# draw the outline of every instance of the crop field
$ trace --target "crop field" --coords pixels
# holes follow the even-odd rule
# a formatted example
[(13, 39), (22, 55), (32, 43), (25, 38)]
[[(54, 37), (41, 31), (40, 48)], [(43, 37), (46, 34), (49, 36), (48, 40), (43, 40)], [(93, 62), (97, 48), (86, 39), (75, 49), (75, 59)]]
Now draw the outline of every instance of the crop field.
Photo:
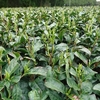
[(4, 8), (0, 9), (0, 100), (100, 100), (100, 7), (73, 7), (69, 8), (65, 7), (62, 8), (58, 7), (45, 7), (43, 8)]

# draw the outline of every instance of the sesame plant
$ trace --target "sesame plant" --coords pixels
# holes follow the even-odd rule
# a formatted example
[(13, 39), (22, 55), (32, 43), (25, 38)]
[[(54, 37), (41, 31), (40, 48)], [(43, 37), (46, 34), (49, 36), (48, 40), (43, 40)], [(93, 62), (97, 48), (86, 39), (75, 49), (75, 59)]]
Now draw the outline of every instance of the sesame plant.
[(2, 8), (0, 11), (0, 100), (100, 100), (100, 38), (100, 12), (99, 7), (75, 7), (69, 8), (63, 7), (65, 8), (56, 7), (52, 8), (48, 7), (42, 8)]

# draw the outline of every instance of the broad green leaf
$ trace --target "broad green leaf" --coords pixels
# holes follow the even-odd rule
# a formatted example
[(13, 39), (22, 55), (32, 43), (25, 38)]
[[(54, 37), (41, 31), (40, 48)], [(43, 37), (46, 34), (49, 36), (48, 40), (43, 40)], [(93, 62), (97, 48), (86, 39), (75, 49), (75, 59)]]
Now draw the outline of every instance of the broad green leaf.
[(30, 100), (41, 100), (39, 93), (35, 90), (33, 90), (28, 93), (29, 99)]
[(56, 24), (55, 22), (53, 23), (47, 27), (52, 28), (57, 25)]
[(91, 65), (97, 62), (100, 62), (100, 56), (95, 57), (92, 61), (91, 64)]
[(12, 89), (12, 96), (13, 100), (21, 100), (22, 95), (22, 91), (19, 84), (15, 84)]
[(62, 29), (59, 33), (58, 36), (60, 41), (62, 41), (64, 36), (64, 34), (66, 31), (66, 29)]
[[(17, 48), (15, 49), (23, 53), (27, 53), (27, 52), (26, 48)], [(17, 56), (15, 57), (19, 57), (19, 53), (18, 55), (19, 52), (15, 52), (13, 53)]]
[(8, 54), (12, 57), (16, 58), (20, 57), (20, 54), (17, 52), (9, 52)]
[(90, 100), (89, 96), (91, 95), (87, 94), (82, 94), (82, 97), (81, 95), (80, 100)]
[(82, 82), (81, 87), (82, 93), (85, 94), (92, 93), (92, 87), (93, 87), (91, 82), (85, 81), (86, 82)]
[(47, 59), (45, 56), (44, 56), (40, 54), (38, 54), (37, 57), (39, 60), (40, 61), (45, 61), (46, 63)]
[(53, 90), (55, 90), (64, 94), (65, 94), (65, 88), (66, 88), (63, 83), (56, 79), (51, 77), (52, 78), (48, 77), (46, 80), (45, 85), (48, 89), (49, 88)]
[(16, 59), (12, 59), (9, 65), (6, 70), (10, 75), (16, 71), (18, 69), (19, 65)]
[(29, 83), (30, 88), (33, 90), (35, 89), (36, 90), (40, 92), (44, 91), (45, 89), (45, 87), (43, 79), (44, 79), (43, 76), (41, 76), (39, 77), (34, 80), (30, 82)]
[(54, 73), (51, 66), (47, 65), (46, 67), (48, 68), (47, 75), (47, 77), (53, 77)]
[(22, 76), (12, 76), (11, 78), (11, 82), (18, 83), (20, 81), (21, 77)]
[(90, 100), (97, 100), (96, 96), (97, 95), (94, 94), (90, 95)]
[(63, 100), (63, 98), (61, 98), (61, 97), (57, 92), (53, 91), (49, 91), (51, 90), (47, 91), (48, 96), (49, 94), (50, 100)]
[(72, 62), (74, 58), (74, 53), (72, 52), (70, 52), (70, 58)]
[(48, 96), (47, 91), (43, 91), (41, 94), (41, 100), (46, 100)]
[(25, 79), (19, 81), (21, 82), (18, 83), (20, 87), (19, 87), (21, 90), (22, 94), (21, 95), (21, 99), (24, 100), (29, 100), (28, 93), (30, 92), (29, 83), (29, 78), (27, 77), (22, 77)]
[(92, 78), (97, 72), (93, 71), (91, 68), (87, 67), (83, 67), (84, 70), (83, 75), (85, 80), (91, 80)]
[(93, 90), (95, 90), (100, 91), (100, 83), (96, 84), (93, 88)]
[(10, 82), (9, 81), (5, 81), (4, 85), (7, 87), (8, 90), (10, 86)]
[(67, 79), (67, 83), (69, 87), (74, 89), (75, 90), (80, 90), (77, 84), (76, 83), (72, 78), (68, 77)]
[(64, 73), (59, 73), (58, 78), (59, 80), (63, 80), (66, 79), (66, 74)]
[(24, 35), (23, 34), (20, 38), (20, 43), (25, 43), (26, 41), (26, 39)]
[(48, 35), (48, 31), (46, 30), (44, 30), (44, 32), (47, 36)]
[(9, 45), (14, 46), (16, 43), (17, 42), (10, 42)]
[(97, 74), (96, 77), (96, 79), (100, 81), (100, 74)]
[(91, 55), (91, 51), (85, 47), (83, 46), (78, 46), (77, 48), (81, 51), (85, 52), (86, 54)]
[(0, 84), (0, 92), (4, 87), (4, 81), (1, 81)]
[(40, 42), (42, 41), (35, 41), (33, 48), (34, 48), (34, 52), (36, 52), (40, 50), (43, 46), (44, 45)]
[(71, 38), (70, 34), (64, 34), (64, 37), (67, 42), (71, 42)]
[(59, 43), (61, 44), (56, 45), (56, 50), (62, 51), (66, 51), (68, 48), (67, 44), (63, 43)]
[(82, 60), (87, 66), (88, 62), (87, 58), (78, 52), (76, 52), (74, 53), (76, 57), (77, 57), (81, 60)]
[(34, 67), (34, 68), (29, 70), (26, 74), (35, 74), (45, 76), (47, 76), (48, 68), (47, 67), (43, 67), (39, 66), (41, 67), (37, 66), (39, 67)]
[(80, 98), (80, 100), (97, 100), (95, 95), (93, 93), (92, 95), (86, 94), (82, 94)]
[(97, 51), (99, 51), (100, 53), (100, 47), (97, 47)]
[(76, 77), (77, 74), (75, 70), (71, 67), (70, 70), (70, 74)]

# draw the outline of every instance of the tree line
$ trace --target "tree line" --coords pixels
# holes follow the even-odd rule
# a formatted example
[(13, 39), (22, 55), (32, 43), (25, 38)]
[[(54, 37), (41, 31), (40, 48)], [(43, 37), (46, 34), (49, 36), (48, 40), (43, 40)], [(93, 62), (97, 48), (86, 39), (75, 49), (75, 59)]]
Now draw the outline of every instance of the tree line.
[(0, 7), (26, 7), (33, 6), (37, 7), (46, 6), (83, 6), (96, 5), (96, 0), (0, 0)]

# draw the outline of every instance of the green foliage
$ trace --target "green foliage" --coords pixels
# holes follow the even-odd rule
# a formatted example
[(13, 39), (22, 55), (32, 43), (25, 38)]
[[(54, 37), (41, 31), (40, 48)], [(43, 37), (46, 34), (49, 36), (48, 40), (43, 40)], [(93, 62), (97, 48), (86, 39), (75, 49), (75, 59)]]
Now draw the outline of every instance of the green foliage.
[(0, 14), (0, 100), (77, 100), (75, 99), (82, 100), (99, 100), (100, 98), (100, 40), (100, 19), (99, 21), (100, 14), (99, 7), (79, 7), (65, 8), (67, 7), (61, 8), (60, 7), (52, 8), (48, 7), (44, 8), (25, 8), (1, 9)]
[(71, 6), (83, 6), (96, 5), (96, 0), (65, 0), (65, 3), (68, 7), (68, 5)]
[(0, 0), (0, 7), (27, 7), (34, 6), (38, 7), (43, 6), (91, 6), (96, 5), (96, 0)]

